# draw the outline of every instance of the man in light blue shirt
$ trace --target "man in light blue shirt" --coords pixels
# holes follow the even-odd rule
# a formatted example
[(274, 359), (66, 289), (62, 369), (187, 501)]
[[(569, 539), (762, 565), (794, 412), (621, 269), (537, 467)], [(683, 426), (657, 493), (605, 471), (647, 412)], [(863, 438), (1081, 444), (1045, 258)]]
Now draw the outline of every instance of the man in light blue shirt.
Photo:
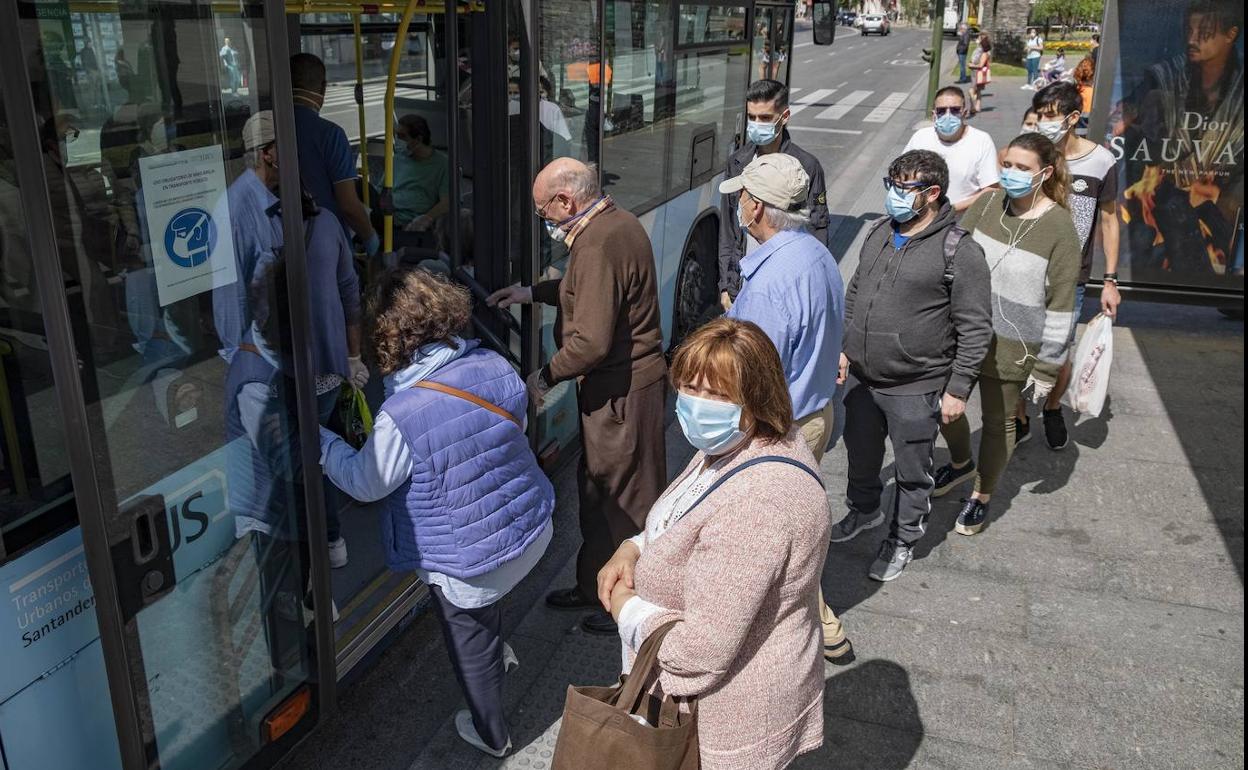
[[(756, 156), (739, 175), (720, 184), (721, 194), (738, 194), (737, 220), (761, 246), (741, 259), (742, 287), (727, 315), (757, 324), (775, 344), (787, 377), (795, 423), (819, 463), (831, 437), (842, 335), (844, 289), (838, 266), (826, 247), (808, 231), (809, 213), (802, 208), (807, 200), (809, 178), (798, 159), (780, 152)], [(819, 595), (826, 659), (835, 664), (846, 664), (854, 659), (852, 648), (837, 617)]]

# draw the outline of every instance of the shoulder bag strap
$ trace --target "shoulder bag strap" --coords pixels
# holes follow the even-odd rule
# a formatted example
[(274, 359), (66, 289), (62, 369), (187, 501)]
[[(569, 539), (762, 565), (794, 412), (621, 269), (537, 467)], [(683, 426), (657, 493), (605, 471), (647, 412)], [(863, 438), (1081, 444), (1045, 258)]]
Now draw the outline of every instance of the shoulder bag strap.
[(823, 483), (817, 472), (805, 464), (787, 457), (772, 455), (756, 457), (730, 469), (713, 482), (709, 488), (687, 509), (686, 514), (702, 502), (719, 487), (735, 475), (753, 466), (766, 463), (779, 463), (793, 466), (804, 471), (823, 487)]
[(474, 404), (495, 414), (511, 422), (523, 430), (521, 423), (514, 415), (498, 406), (469, 392), (440, 383), (425, 380), (417, 383), (413, 386), (446, 394)]
[(956, 251), (962, 240), (968, 233), (964, 228), (955, 225), (947, 231), (943, 242), (944, 268), (943, 281), (947, 289), (951, 289), (954, 279), (954, 274), (953, 270)]

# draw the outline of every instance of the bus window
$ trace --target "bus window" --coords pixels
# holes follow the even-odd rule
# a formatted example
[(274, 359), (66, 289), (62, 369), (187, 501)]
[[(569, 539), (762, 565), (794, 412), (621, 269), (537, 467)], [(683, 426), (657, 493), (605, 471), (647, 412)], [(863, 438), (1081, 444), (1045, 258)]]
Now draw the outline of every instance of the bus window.
[(634, 212), (646, 211), (662, 200), (666, 191), (667, 137), (672, 127), (673, 98), (671, 70), (672, 6), (667, 2), (614, 0), (607, 5), (606, 57), (615, 74), (610, 86), (604, 123), (604, 144), (602, 162), (604, 191), (610, 193), (619, 205)]
[[(674, 132), (671, 189), (673, 196), (700, 182), (695, 178), (723, 171), (728, 156), (734, 149), (734, 138), (744, 110), (745, 94), (749, 80), (746, 51), (742, 45), (734, 48), (683, 53), (676, 62), (676, 124)], [(695, 145), (709, 132), (714, 136), (710, 169), (694, 169)]]
[[(241, 765), (262, 748), (262, 738), (249, 727), (308, 684), (313, 661), (308, 622), (309, 548), (327, 548), (307, 539), (305, 488), (289, 355), (291, 322), (286, 310), (282, 217), (305, 213), (280, 211), (276, 167), (296, 159), (279, 154), (272, 123), (258, 114), (275, 99), (269, 85), (264, 20), (253, 5), (243, 15), (217, 12), (207, 4), (190, 15), (161, 0), (136, 0), (119, 5), (87, 5), (91, 12), (24, 15), (20, 31), (39, 128), (40, 158), (56, 230), (53, 236), (63, 272), (85, 400), (85, 435), (93, 468), (76, 470), (94, 478), (104, 526), (110, 543), (135, 545), (112, 550), (128, 635), (124, 652), (134, 686), (140, 733), (160, 767), (193, 770)], [(159, 582), (125, 579), (155, 572)], [(34, 766), (97, 767), (44, 761)]]
[(747, 8), (743, 5), (707, 5), (681, 4), (679, 11), (679, 31), (678, 44), (683, 45), (696, 45), (714, 43), (741, 42), (747, 40), (746, 27)]
[(758, 7), (756, 14), (751, 73), (751, 79), (773, 79), (787, 84), (790, 65), (789, 57), (792, 35), (792, 21), (793, 9), (789, 7)]

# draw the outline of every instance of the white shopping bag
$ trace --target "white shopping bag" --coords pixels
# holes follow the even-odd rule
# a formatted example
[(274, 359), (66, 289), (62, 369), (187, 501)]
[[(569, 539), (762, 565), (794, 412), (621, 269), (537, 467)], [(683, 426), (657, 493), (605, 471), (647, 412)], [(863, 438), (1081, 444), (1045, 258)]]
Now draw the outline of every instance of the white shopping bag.
[(1072, 376), (1063, 401), (1077, 412), (1095, 417), (1100, 415), (1107, 393), (1113, 352), (1112, 341), (1112, 319), (1102, 313), (1091, 320), (1078, 344), (1072, 364)]

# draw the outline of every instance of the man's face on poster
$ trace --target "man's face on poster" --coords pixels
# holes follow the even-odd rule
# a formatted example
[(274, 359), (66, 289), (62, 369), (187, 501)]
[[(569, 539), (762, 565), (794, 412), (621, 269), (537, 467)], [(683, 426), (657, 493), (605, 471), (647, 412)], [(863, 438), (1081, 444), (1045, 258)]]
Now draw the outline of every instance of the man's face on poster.
[(1194, 13), (1189, 15), (1187, 22), (1187, 57), (1189, 62), (1197, 64), (1222, 61), (1230, 55), (1240, 31), (1237, 27), (1224, 28), (1217, 17), (1211, 14)]

